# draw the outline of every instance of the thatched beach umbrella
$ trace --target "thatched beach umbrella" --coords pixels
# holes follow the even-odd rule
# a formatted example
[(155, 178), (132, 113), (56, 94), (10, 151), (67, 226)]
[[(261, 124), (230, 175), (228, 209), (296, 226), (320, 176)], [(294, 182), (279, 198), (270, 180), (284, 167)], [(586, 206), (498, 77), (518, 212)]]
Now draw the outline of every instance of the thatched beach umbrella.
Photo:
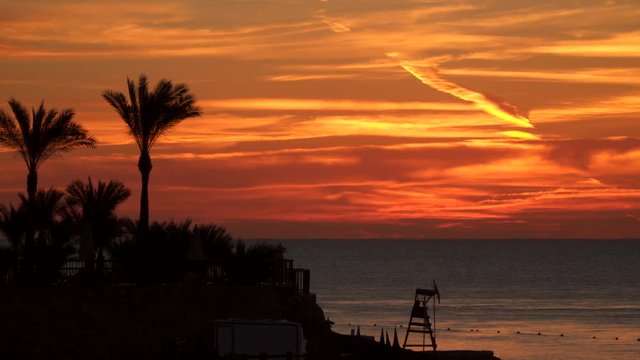
[(394, 336), (393, 343), (392, 347), (395, 349), (399, 349), (400, 347), (398, 338), (397, 331), (396, 327), (394, 325)]
[(189, 250), (187, 258), (190, 260), (206, 260), (202, 246), (202, 237), (200, 232), (195, 232), (191, 238)]
[(86, 264), (90, 264), (92, 265), (95, 258), (95, 254), (96, 250), (92, 231), (90, 225), (86, 222), (83, 227), (83, 231), (82, 235), (80, 239), (80, 245), (79, 254), (82, 260), (84, 260)]

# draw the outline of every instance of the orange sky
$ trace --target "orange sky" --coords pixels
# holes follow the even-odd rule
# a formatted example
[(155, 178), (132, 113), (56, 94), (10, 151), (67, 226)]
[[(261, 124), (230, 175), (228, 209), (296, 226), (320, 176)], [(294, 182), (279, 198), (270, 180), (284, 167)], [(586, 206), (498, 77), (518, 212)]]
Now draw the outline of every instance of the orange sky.
[[(153, 83), (162, 77), (189, 84), (205, 113), (178, 126), (152, 151), (151, 218), (160, 220), (192, 218), (197, 221), (226, 224), (236, 236), (248, 238), (351, 238), (374, 237), (425, 238), (639, 238), (640, 226), (640, 6), (637, 1), (575, 1), (551, 2), (514, 0), (472, 1), (386, 0), (315, 1), (311, 0), (129, 1), (62, 1), (28, 0), (2, 3), (0, 17), (0, 100), (14, 97), (31, 107), (44, 98), (48, 107), (75, 107), (78, 120), (101, 142), (98, 149), (77, 151), (45, 163), (40, 172), (40, 186), (62, 188), (76, 178), (121, 179), (133, 190), (133, 197), (119, 209), (121, 214), (136, 217), (139, 192), (136, 147), (126, 135), (125, 125), (100, 97), (102, 89), (124, 90), (126, 77), (147, 73)], [(26, 171), (20, 159), (1, 149), (0, 203), (16, 202), (16, 192), (25, 190)]]

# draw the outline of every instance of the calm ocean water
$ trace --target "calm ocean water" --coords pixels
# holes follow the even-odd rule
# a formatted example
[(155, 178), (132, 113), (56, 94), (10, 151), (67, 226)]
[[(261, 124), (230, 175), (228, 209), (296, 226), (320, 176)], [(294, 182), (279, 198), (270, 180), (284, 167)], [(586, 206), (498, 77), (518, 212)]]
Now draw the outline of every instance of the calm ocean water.
[(396, 326), (402, 341), (412, 305), (415, 287), (430, 287), (435, 277), (443, 299), (437, 310), (437, 333), (439, 349), (493, 350), (498, 357), (507, 360), (546, 359), (640, 359), (640, 241), (524, 240), (441, 240), (437, 241), (385, 240), (291, 240), (281, 242), (288, 248), (288, 257), (293, 258), (296, 266), (311, 269), (312, 289), (328, 317), (335, 322), (334, 330), (347, 334), (358, 324), (363, 334), (379, 336), (381, 326), (392, 331)]

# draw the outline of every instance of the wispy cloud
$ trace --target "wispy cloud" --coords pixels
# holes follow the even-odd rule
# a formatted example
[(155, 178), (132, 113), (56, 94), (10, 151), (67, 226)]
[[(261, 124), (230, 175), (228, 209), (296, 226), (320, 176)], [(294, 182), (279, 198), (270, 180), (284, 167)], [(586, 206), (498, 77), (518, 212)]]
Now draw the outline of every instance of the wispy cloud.
[[(139, 176), (136, 169), (137, 150), (120, 118), (98, 96), (103, 88), (122, 88), (125, 77), (147, 72), (153, 80), (164, 77), (190, 85), (204, 111), (203, 117), (186, 121), (165, 135), (154, 149), (154, 172), (151, 193), (153, 217), (160, 220), (185, 214), (199, 221), (224, 221), (238, 236), (324, 236), (491, 237), (579, 236), (622, 237), (640, 234), (640, 174), (637, 118), (640, 113), (638, 50), (640, 9), (634, 1), (541, 2), (413, 0), (335, 1), (270, 0), (269, 7), (255, 1), (170, 1), (132, 0), (126, 5), (105, 0), (53, 2), (28, 0), (3, 3), (0, 39), (0, 100), (13, 96), (32, 104), (44, 98), (50, 106), (76, 108), (78, 120), (102, 141), (98, 149), (70, 153), (43, 166), (40, 178), (43, 185), (64, 188), (72, 178), (119, 178), (135, 191), (133, 198), (122, 207), (122, 213), (136, 217)], [(0, 204), (15, 199), (15, 190), (23, 188), (24, 166), (9, 152), (1, 149)], [(394, 50), (410, 61), (383, 56)]]
[(640, 44), (640, 31), (630, 31), (632, 32), (617, 33), (605, 38), (599, 39), (584, 39), (565, 41), (558, 41), (546, 46), (541, 46), (531, 49), (536, 52), (561, 55), (603, 57), (640, 57), (640, 47), (636, 44)]
[(632, 67), (609, 69), (605, 68), (587, 69), (578, 69), (571, 71), (563, 72), (551, 71), (531, 71), (499, 69), (457, 68), (440, 68), (438, 73), (446, 75), (472, 77), (495, 78), (502, 78), (516, 80), (528, 80), (554, 82), (587, 83), (602, 84), (621, 84), (632, 85), (640, 82), (640, 69)]
[(527, 118), (519, 113), (516, 107), (504, 101), (500, 101), (485, 94), (471, 90), (443, 78), (438, 73), (436, 69), (420, 69), (407, 60), (400, 60), (399, 65), (409, 73), (424, 84), (434, 89), (451, 95), (463, 100), (474, 104), (487, 113), (519, 127), (532, 128), (533, 126)]
[(394, 111), (411, 110), (434, 111), (471, 111), (466, 107), (456, 103), (404, 102), (369, 101), (320, 99), (272, 98), (245, 98), (243, 99), (235, 99), (203, 100), (200, 102), (203, 106), (215, 109), (243, 109), (272, 110), (306, 110), (319, 111), (331, 110), (352, 111), (356, 112), (365, 110), (368, 111)]
[(596, 99), (589, 101), (582, 101), (578, 102), (572, 101), (552, 107), (531, 110), (532, 116), (535, 116), (536, 120), (543, 122), (578, 120), (592, 118), (596, 116), (605, 116), (612, 117), (618, 115), (622, 115), (627, 116), (640, 114), (640, 95), (634, 92), (629, 94), (601, 99)]

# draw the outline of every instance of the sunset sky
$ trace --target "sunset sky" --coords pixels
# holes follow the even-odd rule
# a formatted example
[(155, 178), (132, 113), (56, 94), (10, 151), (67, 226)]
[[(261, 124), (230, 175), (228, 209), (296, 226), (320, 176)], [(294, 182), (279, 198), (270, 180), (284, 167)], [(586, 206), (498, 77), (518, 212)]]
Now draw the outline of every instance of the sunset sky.
[[(99, 95), (106, 89), (124, 91), (126, 79), (146, 72), (153, 84), (162, 77), (190, 85), (204, 116), (181, 123), (154, 147), (150, 191), (151, 218), (157, 220), (184, 219), (225, 224), (236, 237), (251, 238), (638, 238), (640, 234), (640, 9), (639, 1), (555, 1), (304, 0), (66, 1), (24, 0), (2, 2), (0, 16), (0, 108), (8, 111), (7, 99), (14, 97), (31, 108), (44, 99), (47, 107), (76, 109), (76, 117), (100, 142), (98, 149), (74, 151), (44, 164), (40, 171), (40, 188), (63, 188), (76, 178), (119, 179), (132, 189), (132, 198), (119, 209), (119, 214), (137, 218), (140, 182), (137, 166), (138, 151), (120, 118)], [(16, 192), (26, 190), (26, 169), (21, 159), (3, 147), (0, 151), (0, 204), (17, 203)]]

